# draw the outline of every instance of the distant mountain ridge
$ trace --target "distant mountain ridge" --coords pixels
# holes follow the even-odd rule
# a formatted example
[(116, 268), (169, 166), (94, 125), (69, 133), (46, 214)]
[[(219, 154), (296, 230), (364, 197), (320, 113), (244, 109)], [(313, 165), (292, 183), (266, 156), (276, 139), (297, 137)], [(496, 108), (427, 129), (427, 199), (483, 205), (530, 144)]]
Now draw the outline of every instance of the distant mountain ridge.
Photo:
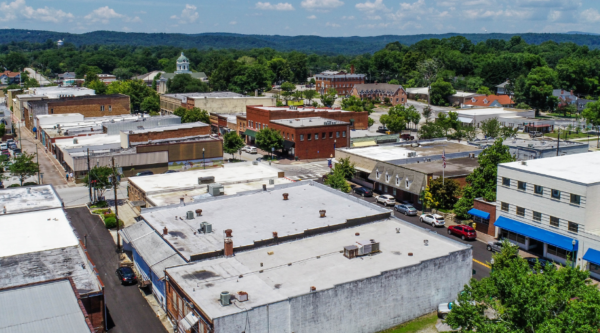
[(163, 33), (132, 33), (109, 31), (97, 31), (80, 34), (47, 31), (12, 29), (0, 29), (0, 44), (26, 41), (32, 43), (42, 43), (49, 39), (56, 41), (60, 39), (76, 45), (121, 45), (144, 46), (174, 46), (183, 48), (214, 49), (230, 48), (237, 49), (245, 49), (269, 47), (281, 51), (288, 51), (295, 50), (308, 53), (339, 54), (347, 54), (351, 55), (376, 52), (389, 43), (397, 41), (405, 45), (411, 45), (425, 39), (436, 38), (440, 39), (461, 35), (475, 43), (491, 39), (509, 40), (512, 36), (519, 35), (529, 44), (539, 44), (547, 41), (564, 42), (572, 42), (579, 45), (587, 45), (592, 49), (600, 48), (600, 35), (582, 32), (571, 32), (560, 34), (527, 33), (519, 34), (488, 33), (482, 34), (462, 34), (456, 33), (409, 35), (387, 35), (367, 37), (331, 37), (309, 36), (249, 35), (230, 33), (211, 33), (189, 34)]

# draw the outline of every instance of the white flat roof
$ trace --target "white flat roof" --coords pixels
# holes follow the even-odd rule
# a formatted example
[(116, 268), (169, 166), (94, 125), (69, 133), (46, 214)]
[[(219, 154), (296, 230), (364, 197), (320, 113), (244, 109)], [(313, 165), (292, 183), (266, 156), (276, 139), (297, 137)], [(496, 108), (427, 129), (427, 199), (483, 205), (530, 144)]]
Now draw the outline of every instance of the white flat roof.
[[(311, 286), (316, 287), (316, 292), (333, 288), (337, 285), (380, 275), (384, 272), (418, 264), (424, 261), (449, 255), (454, 252), (467, 250), (470, 246), (445, 238), (413, 225), (394, 218), (380, 221), (264, 248), (243, 252), (236, 252), (234, 257), (202, 261), (197, 263), (166, 269), (172, 280), (178, 284), (209, 317), (213, 319), (241, 312), (294, 297), (309, 294)], [(380, 252), (367, 257), (348, 259), (341, 252), (345, 246), (356, 245), (356, 241), (370, 240), (371, 238), (380, 243)], [(248, 293), (248, 301), (229, 306), (221, 306), (218, 299), (222, 290), (234, 295), (241, 291)], [(424, 239), (429, 241), (428, 247), (424, 245)], [(237, 240), (234, 229), (234, 245)], [(396, 228), (400, 228), (400, 233), (396, 233)], [(409, 251), (415, 255), (408, 256)]]
[(62, 208), (55, 209), (14, 214), (0, 215), (0, 251), (0, 257), (10, 256), (19, 254), (43, 251), (59, 248), (63, 248), (73, 246), (77, 246), (79, 243), (69, 222)]
[(467, 110), (462, 109), (455, 111), (461, 116), (467, 116), (488, 115), (492, 115), (496, 114), (501, 115), (518, 115), (518, 112), (523, 112), (527, 110), (523, 110), (519, 111), (515, 109), (511, 109), (512, 111), (507, 110), (503, 108), (476, 108)]
[(41, 185), (37, 186), (21, 187), (1, 189), (0, 192), (0, 213), (1, 215), (5, 207), (8, 214), (18, 213), (37, 210), (42, 210), (62, 207), (62, 201), (51, 185)]
[[(307, 230), (346, 223), (348, 219), (360, 218), (387, 213), (387, 210), (319, 184), (308, 181), (285, 185), (281, 185), (270, 191), (258, 191), (230, 196), (223, 196), (184, 206), (144, 209), (141, 215), (161, 235), (165, 226), (169, 233), (162, 238), (179, 251), (184, 258), (190, 260), (191, 256), (206, 253), (211, 253), (222, 250), (224, 246), (224, 230), (233, 229), (234, 248), (242, 246), (253, 246), (257, 241), (273, 239), (273, 232), (278, 232), (279, 237), (304, 234)], [(208, 234), (197, 233), (201, 222), (208, 222), (212, 224), (213, 233)], [(195, 212), (196, 209), (202, 209), (202, 216), (189, 220), (185, 218), (188, 211)], [(326, 217), (321, 219), (319, 213), (322, 209), (326, 210)], [(283, 200), (283, 193), (289, 193), (289, 200)]]
[(384, 145), (355, 148), (341, 148), (338, 150), (377, 161), (391, 161), (409, 158), (411, 158), (407, 153), (416, 152), (416, 155), (411, 157), (420, 157), (426, 156), (441, 155), (444, 150), (446, 154), (477, 150), (476, 146), (445, 140), (434, 140), (436, 141), (425, 142), (421, 142), (419, 147), (413, 147), (409, 144), (402, 144)]
[(597, 183), (600, 183), (600, 175), (598, 172), (600, 165), (600, 152), (589, 152), (585, 153), (577, 154), (553, 157), (549, 157), (541, 159), (527, 160), (524, 166), (521, 161), (500, 164), (499, 167), (508, 168), (555, 178), (589, 185)]
[(83, 137), (77, 137), (77, 143), (74, 143), (74, 138), (63, 139), (59, 139), (54, 142), (56, 146), (62, 149), (73, 147), (80, 147), (87, 146), (91, 145), (96, 146), (108, 144), (116, 144), (121, 142), (120, 135), (115, 135), (100, 134)]
[[(162, 206), (175, 205), (180, 203), (180, 198), (183, 197), (186, 204), (197, 202), (203, 199), (207, 192), (207, 188), (204, 184), (204, 186), (194, 189), (148, 195), (146, 198), (156, 206)], [(262, 189), (263, 184), (267, 185), (267, 189), (271, 189), (276, 185), (293, 183), (292, 181), (286, 178), (274, 178), (274, 185), (269, 185), (268, 181), (262, 181), (224, 185), (224, 195), (231, 195), (247, 191)]]
[(278, 174), (281, 170), (262, 163), (255, 165), (249, 163), (241, 163), (229, 164), (222, 168), (213, 168), (147, 176), (129, 177), (129, 182), (137, 187), (148, 195), (152, 193), (158, 193), (171, 192), (181, 190), (189, 190), (197, 188), (205, 188), (206, 185), (198, 185), (198, 178), (211, 176), (215, 177), (215, 182), (225, 185), (240, 182), (249, 182), (255, 180), (273, 179), (278, 178)]
[(271, 106), (257, 106), (256, 108), (268, 111), (291, 111), (314, 112), (324, 112), (322, 111), (331, 112), (355, 112), (353, 111), (347, 111), (339, 109), (327, 109), (323, 108), (305, 107), (297, 106), (299, 107), (281, 106), (283, 107)]
[(186, 123), (169, 125), (150, 128), (141, 129), (133, 130), (121, 130), (121, 132), (132, 134), (137, 134), (155, 132), (160, 132), (173, 130), (184, 129), (197, 128), (210, 126), (202, 122), (195, 122), (193, 123)]

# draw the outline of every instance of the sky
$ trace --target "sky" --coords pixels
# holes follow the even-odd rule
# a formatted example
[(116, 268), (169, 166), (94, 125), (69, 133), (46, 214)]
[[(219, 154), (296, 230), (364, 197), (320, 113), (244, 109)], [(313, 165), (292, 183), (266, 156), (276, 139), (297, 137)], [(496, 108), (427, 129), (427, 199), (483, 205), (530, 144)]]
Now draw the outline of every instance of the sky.
[(339, 0), (285, 0), (281, 1), (221, 0), (172, 0), (168, 1), (146, 0), (12, 0), (0, 1), (0, 28), (43, 30), (78, 33), (100, 30), (135, 32), (164, 32), (187, 33), (221, 32), (274, 35), (362, 36), (432, 34), (453, 32), (460, 33), (476, 33), (495, 32), (506, 33), (582, 31), (600, 33), (600, 0), (369, 0), (361, 1)]

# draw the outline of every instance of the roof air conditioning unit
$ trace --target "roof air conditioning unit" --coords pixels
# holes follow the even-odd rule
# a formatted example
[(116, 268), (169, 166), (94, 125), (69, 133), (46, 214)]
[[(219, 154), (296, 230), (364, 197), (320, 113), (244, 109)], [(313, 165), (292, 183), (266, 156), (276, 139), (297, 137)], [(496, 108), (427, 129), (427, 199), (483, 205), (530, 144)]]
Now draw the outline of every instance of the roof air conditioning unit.
[(254, 165), (258, 165), (258, 161), (253, 161), (252, 164)]
[(220, 302), (222, 306), (227, 306), (231, 305), (231, 295), (226, 291), (222, 291), (220, 295)]
[(269, 179), (269, 185), (274, 185), (274, 179)]
[(208, 193), (213, 196), (217, 196), (224, 195), (224, 186), (220, 184), (216, 183), (212, 184), (211, 183), (208, 187)]
[(198, 230), (202, 233), (212, 233), (212, 224), (211, 224), (207, 222), (202, 222), (200, 225), (200, 229)]
[(194, 212), (190, 211), (187, 211), (186, 214), (186, 219), (188, 219), (189, 220), (194, 219)]
[(77, 138), (74, 138), (73, 141), (74, 144), (77, 144), (78, 142)]

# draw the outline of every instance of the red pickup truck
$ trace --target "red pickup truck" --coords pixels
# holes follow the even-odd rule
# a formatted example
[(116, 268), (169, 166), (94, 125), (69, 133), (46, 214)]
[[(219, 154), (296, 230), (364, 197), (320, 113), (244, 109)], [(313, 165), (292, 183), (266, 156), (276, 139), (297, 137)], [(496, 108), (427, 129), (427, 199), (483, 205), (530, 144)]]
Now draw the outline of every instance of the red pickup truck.
[(400, 137), (401, 138), (408, 141), (409, 140), (414, 140), (414, 136), (413, 136), (409, 134), (401, 134)]

